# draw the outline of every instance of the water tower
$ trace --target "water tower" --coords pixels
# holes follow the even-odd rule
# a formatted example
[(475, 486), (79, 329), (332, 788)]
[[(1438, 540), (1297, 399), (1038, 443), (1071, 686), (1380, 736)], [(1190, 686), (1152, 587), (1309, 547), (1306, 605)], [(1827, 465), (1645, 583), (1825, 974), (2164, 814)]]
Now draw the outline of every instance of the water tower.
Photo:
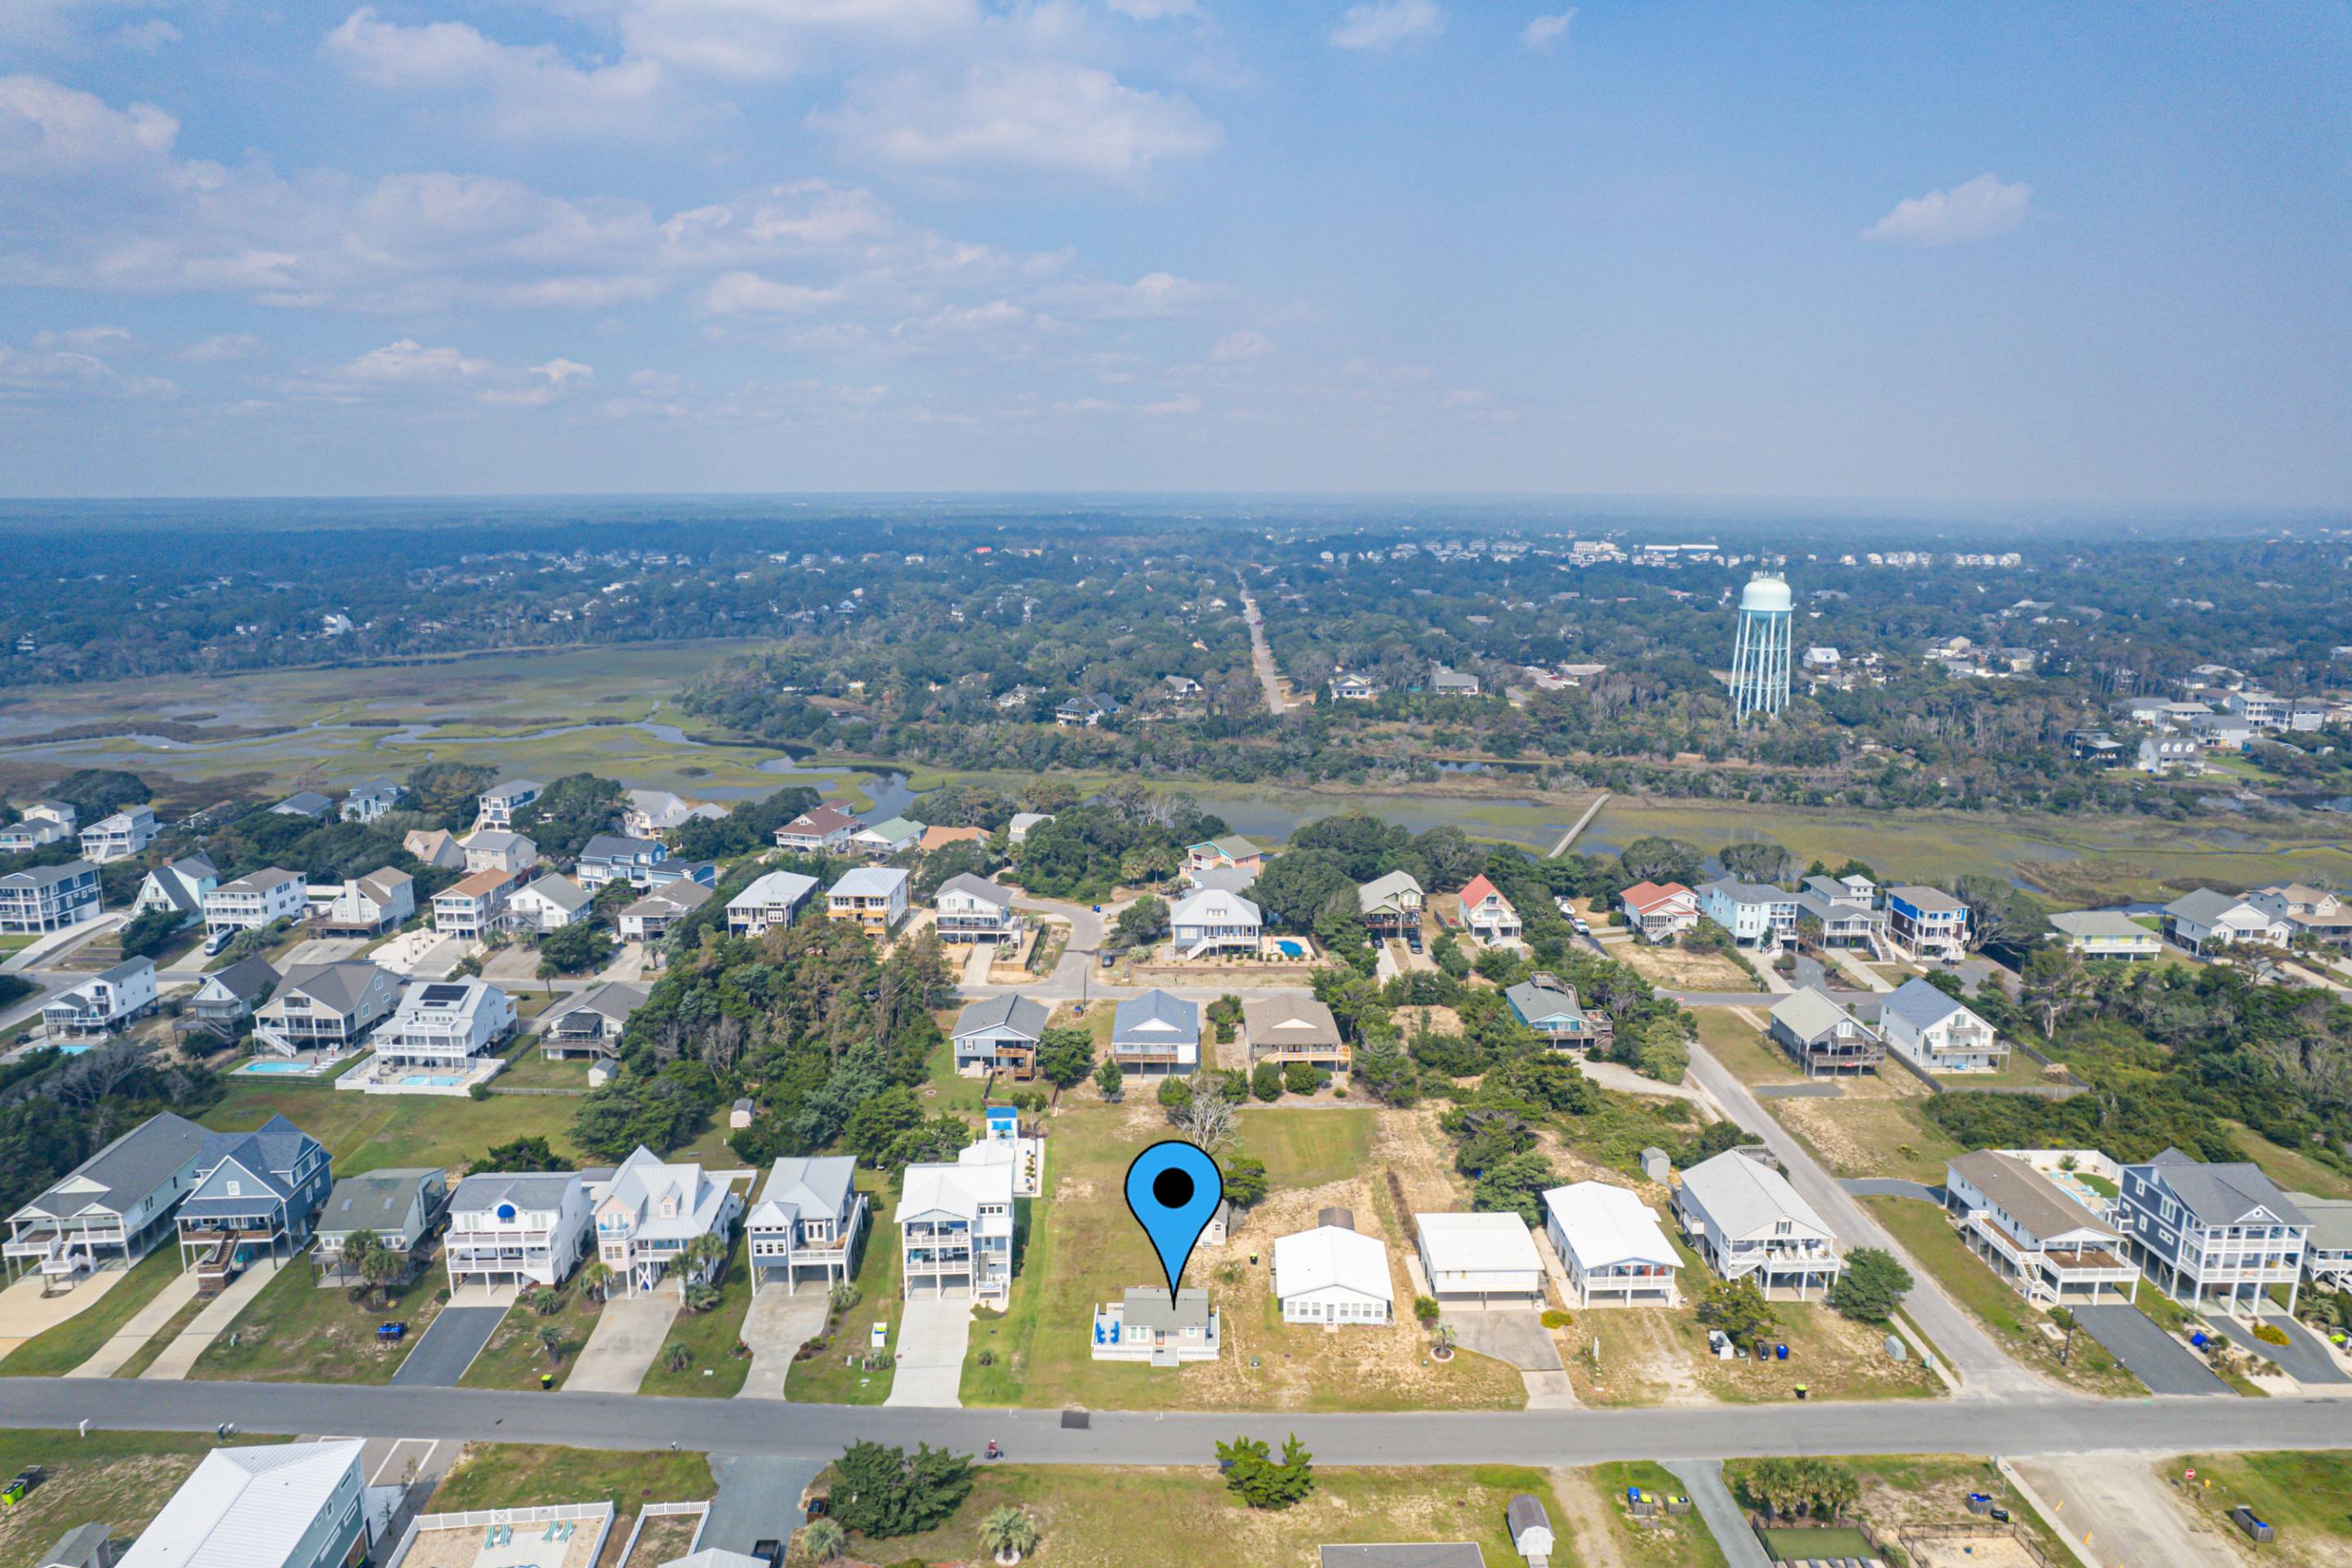
[(1785, 579), (1771, 574), (1757, 574), (1743, 588), (1739, 602), (1737, 635), (1731, 673), (1731, 694), (1737, 720), (1743, 724), (1750, 714), (1777, 715), (1786, 704), (1791, 684), (1792, 595)]

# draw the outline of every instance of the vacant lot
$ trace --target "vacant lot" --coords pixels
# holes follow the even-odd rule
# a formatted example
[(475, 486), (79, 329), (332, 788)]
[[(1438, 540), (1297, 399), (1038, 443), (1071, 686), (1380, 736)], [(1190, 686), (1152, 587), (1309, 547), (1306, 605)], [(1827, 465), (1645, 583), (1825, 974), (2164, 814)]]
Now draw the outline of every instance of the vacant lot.
[[(1748, 1085), (1801, 1082), (1804, 1077), (1783, 1048), (1729, 1008), (1694, 1009), (1698, 1021), (1700, 1043), (1736, 1078)], [(1755, 1016), (1766, 1017), (1765, 998), (1759, 997)]]
[(2157, 1473), (2167, 1482), (2176, 1481), (2192, 1468), (2198, 1479), (2182, 1489), (2191, 1506), (2214, 1519), (2228, 1539), (2237, 1539), (2226, 1518), (2232, 1508), (2244, 1505), (2276, 1528), (2276, 1539), (2258, 1554), (2300, 1568), (2344, 1568), (2352, 1563), (2352, 1451), (2193, 1455), (2158, 1465)]
[(1765, 1108), (1804, 1142), (1825, 1166), (1839, 1177), (1890, 1177), (1938, 1184), (1943, 1179), (1948, 1159), (1963, 1152), (1961, 1146), (1925, 1120), (1919, 1110), (1928, 1091), (1897, 1067), (1878, 1077), (1864, 1076), (1844, 1080), (1838, 1099), (1774, 1097), (1764, 1100)]
[(853, 1537), (853, 1555), (870, 1562), (985, 1562), (978, 1542), (979, 1523), (992, 1509), (1008, 1504), (1027, 1510), (1044, 1539), (1037, 1561), (1065, 1568), (1315, 1568), (1319, 1546), (1329, 1542), (1470, 1541), (1478, 1543), (1489, 1565), (1517, 1563), (1504, 1520), (1509, 1499), (1521, 1491), (1534, 1494), (1557, 1522), (1564, 1514), (1546, 1473), (1511, 1467), (1318, 1469), (1311, 1497), (1289, 1510), (1260, 1512), (1243, 1506), (1205, 1463), (1199, 1468), (991, 1468), (982, 1472), (971, 1497), (947, 1526), (922, 1535), (875, 1542)]
[[(1571, 1380), (1582, 1402), (1596, 1406), (1794, 1402), (1796, 1385), (1806, 1384), (1811, 1399), (1934, 1398), (1944, 1393), (1943, 1385), (1913, 1357), (1898, 1363), (1884, 1353), (1885, 1331), (1852, 1321), (1819, 1303), (1773, 1302), (1780, 1327), (1771, 1341), (1790, 1346), (1790, 1359), (1719, 1361), (1711, 1354), (1693, 1304), (1679, 1309), (1608, 1308), (1581, 1310), (1559, 1337)], [(1706, 1278), (1698, 1265), (1685, 1262), (1684, 1289), (1695, 1298)]]
[(83, 1438), (69, 1431), (0, 1430), (0, 1475), (12, 1476), (26, 1466), (42, 1466), (45, 1477), (22, 1503), (0, 1514), (0, 1568), (34, 1568), (47, 1550), (65, 1531), (93, 1521), (110, 1525), (118, 1543), (141, 1531), (215, 1443), (208, 1437), (173, 1434), (95, 1432)]
[(327, 1147), (339, 1177), (386, 1167), (435, 1166), (458, 1171), (493, 1145), (533, 1134), (546, 1136), (559, 1155), (572, 1154), (568, 1130), (578, 1101), (561, 1096), (495, 1096), (484, 1101), (440, 1096), (374, 1096), (335, 1091), (329, 1082), (272, 1083), (231, 1078), (223, 1099), (199, 1118), (205, 1126), (225, 1131), (251, 1130), (280, 1112)]
[(1754, 976), (1731, 959), (1717, 953), (1690, 952), (1678, 947), (1658, 946), (1637, 941), (1613, 945), (1611, 955), (1629, 964), (1661, 990), (1758, 992), (1761, 997), (1761, 989)]
[[(1968, 1511), (1967, 1500), (1971, 1492), (1982, 1492), (2008, 1510), (2053, 1563), (2072, 1562), (2047, 1525), (2012, 1488), (1993, 1462), (1981, 1457), (1933, 1456), (1838, 1458), (1825, 1461), (1854, 1472), (1861, 1498), (1849, 1518), (1870, 1526), (1885, 1541), (1914, 1531), (1978, 1528), (1988, 1521)], [(2005, 1542), (1980, 1543), (1973, 1554), (1953, 1549), (1954, 1563), (1987, 1563), (1998, 1568), (2012, 1559)], [(1740, 1485), (1748, 1463), (1737, 1461), (1725, 1465), (1725, 1477), (1736, 1498), (1752, 1505)], [(2021, 1552), (2012, 1560), (2027, 1561)], [(1828, 1548), (1828, 1541), (1812, 1543)]]
[[(446, 1279), (439, 1268), (425, 1268), (405, 1287), (394, 1289), (382, 1300), (341, 1287), (319, 1289), (307, 1254), (287, 1262), (234, 1321), (229, 1331), (215, 1337), (196, 1361), (189, 1375), (201, 1380), (386, 1383), (438, 1310), (436, 1294)], [(377, 1327), (391, 1321), (408, 1324), (409, 1337), (396, 1344), (378, 1341)]]
[(1351, 1108), (1343, 1110), (1250, 1108), (1240, 1116), (1240, 1151), (1265, 1161), (1270, 1184), (1278, 1188), (1314, 1187), (1355, 1177), (1366, 1169), (1373, 1123), (1380, 1112)]
[(1939, 1207), (1915, 1198), (1867, 1197), (1862, 1200), (1916, 1265), (1929, 1273), (2000, 1342), (2008, 1354), (2046, 1374), (2093, 1394), (2122, 1397), (2146, 1395), (2145, 1386), (2086, 1334), (2077, 1332), (2064, 1365), (2059, 1361), (2063, 1340), (2053, 1331), (2046, 1313), (2025, 1300), (1972, 1253)]
[[(1575, 1528), (1573, 1541), (1578, 1561), (1590, 1565), (1621, 1565), (1624, 1568), (1723, 1568), (1727, 1559), (1696, 1511), (1637, 1519), (1626, 1505), (1629, 1488), (1670, 1496), (1684, 1494), (1685, 1485), (1664, 1467), (1649, 1461), (1626, 1461), (1556, 1476), (1556, 1491), (1569, 1507)], [(1559, 1530), (1562, 1541), (1570, 1537), (1564, 1525)]]
[(705, 1456), (692, 1452), (625, 1452), (547, 1446), (469, 1444), (429, 1500), (428, 1509), (439, 1512), (611, 1500), (625, 1512), (642, 1500), (690, 1501), (710, 1499), (717, 1491)]

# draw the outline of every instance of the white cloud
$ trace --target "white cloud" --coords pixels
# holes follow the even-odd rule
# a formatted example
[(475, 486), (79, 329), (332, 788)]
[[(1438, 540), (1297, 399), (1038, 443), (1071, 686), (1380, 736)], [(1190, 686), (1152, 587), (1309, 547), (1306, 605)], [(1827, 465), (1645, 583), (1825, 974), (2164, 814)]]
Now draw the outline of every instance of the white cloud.
[(1076, 314), (1099, 319), (1124, 320), (1166, 317), (1192, 308), (1210, 292), (1198, 282), (1160, 270), (1144, 275), (1130, 284), (1106, 282), (1070, 283), (1050, 291), (1055, 304)]
[(1894, 209), (1861, 234), (1862, 239), (1924, 247), (1936, 247), (1989, 239), (2014, 229), (2023, 222), (2030, 207), (2031, 187), (2023, 182), (2005, 184), (1990, 172), (1952, 187), (1899, 202)]
[(178, 120), (158, 107), (135, 101), (119, 112), (95, 96), (35, 75), (18, 74), (0, 78), (0, 174), (23, 174), (35, 177), (79, 175), (114, 166), (142, 162), (172, 150), (180, 128)]
[(125, 329), (110, 324), (61, 331), (44, 331), (35, 334), (30, 346), (38, 351), (47, 352), (61, 350), (93, 353), (127, 345), (133, 342), (133, 334)]
[(1342, 49), (1387, 51), (1408, 40), (1436, 36), (1444, 30), (1445, 15), (1433, 0), (1369, 0), (1348, 8), (1329, 37), (1330, 45)]
[(593, 367), (567, 358), (559, 357), (529, 368), (524, 376), (540, 378), (535, 381), (524, 379), (518, 384), (487, 388), (478, 394), (479, 400), (487, 405), (508, 407), (536, 407), (545, 405), (566, 395), (574, 381), (584, 383), (593, 379)]
[(1272, 344), (1265, 335), (1255, 331), (1244, 329), (1228, 333), (1219, 338), (1213, 347), (1212, 355), (1217, 361), (1228, 363), (1243, 362), (1261, 357), (1271, 350)]
[(466, 95), (482, 100), (491, 130), (508, 136), (614, 137), (674, 134), (698, 117), (673, 98), (661, 64), (643, 58), (589, 67), (574, 65), (551, 45), (519, 46), (496, 42), (464, 22), (436, 22), (412, 27), (383, 20), (371, 6), (353, 11), (322, 43), (321, 51), (356, 80), (387, 90), (410, 94)]
[(702, 73), (741, 79), (774, 79), (866, 58), (876, 50), (941, 44), (970, 34), (982, 20), (977, 0), (576, 0), (571, 9), (614, 15), (628, 53)]
[(950, 80), (914, 71), (866, 77), (854, 81), (844, 107), (811, 115), (811, 123), (840, 139), (853, 153), (873, 161), (922, 170), (1026, 169), (1117, 178), (1139, 177), (1161, 162), (1201, 156), (1222, 145), (1223, 129), (1187, 97), (1129, 87), (1107, 70), (1066, 60), (1030, 58), (982, 60)]
[(0, 404), (38, 402), (78, 397), (162, 399), (175, 395), (178, 387), (166, 378), (143, 375), (126, 376), (99, 354), (57, 345), (79, 335), (44, 333), (36, 338), (30, 350), (20, 350), (0, 342)]
[(719, 277), (703, 291), (702, 305), (709, 313), (723, 316), (797, 314), (837, 302), (844, 297), (840, 288), (823, 289), (769, 279), (749, 271), (733, 271)]
[(1570, 7), (1559, 13), (1539, 15), (1529, 21), (1519, 35), (1521, 47), (1532, 51), (1548, 51), (1567, 35), (1578, 10)]
[(186, 363), (220, 363), (247, 358), (258, 352), (261, 346), (260, 341), (249, 333), (223, 333), (210, 336), (188, 345), (180, 351), (177, 357)]
[(1202, 15), (1195, 0), (1106, 0), (1108, 9), (1136, 21), (1153, 21), (1179, 17), (1192, 17)]
[(475, 379), (488, 374), (494, 368), (489, 361), (467, 356), (451, 347), (427, 348), (413, 339), (403, 339), (366, 353), (341, 367), (340, 374), (352, 381), (389, 384), (444, 383)]

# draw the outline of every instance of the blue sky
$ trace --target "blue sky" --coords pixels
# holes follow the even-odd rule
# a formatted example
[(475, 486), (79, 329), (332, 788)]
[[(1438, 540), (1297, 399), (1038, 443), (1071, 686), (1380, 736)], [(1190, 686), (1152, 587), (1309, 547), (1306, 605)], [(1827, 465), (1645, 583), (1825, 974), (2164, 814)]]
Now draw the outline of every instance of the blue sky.
[(2339, 5), (1973, 7), (1172, 0), (386, 0), (265, 5), (218, 0), (0, 0), (0, 492), (18, 495), (1027, 489), (1482, 491), (2130, 505), (2337, 506), (2352, 500), (2352, 12)]

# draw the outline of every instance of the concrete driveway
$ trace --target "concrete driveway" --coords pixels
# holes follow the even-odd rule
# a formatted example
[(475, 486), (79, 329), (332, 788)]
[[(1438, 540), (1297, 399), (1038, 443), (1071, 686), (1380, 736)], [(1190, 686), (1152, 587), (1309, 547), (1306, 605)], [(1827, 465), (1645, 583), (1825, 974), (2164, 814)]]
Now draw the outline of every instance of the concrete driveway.
[(680, 1294), (673, 1288), (641, 1296), (615, 1298), (605, 1304), (587, 1344), (582, 1349), (563, 1386), (566, 1392), (635, 1393), (654, 1363), (681, 1308)]
[(28, 1273), (0, 1293), (0, 1355), (89, 1309), (129, 1276), (128, 1268), (102, 1269), (85, 1276), (70, 1289), (45, 1295), (46, 1279), (37, 1271)]
[(351, 957), (365, 945), (364, 939), (342, 937), (319, 937), (299, 942), (289, 950), (279, 967), (281, 972), (291, 965), (331, 963)]
[(454, 1387), (491, 1338), (512, 1303), (495, 1305), (459, 1305), (455, 1301), (442, 1308), (389, 1380), (393, 1386)]
[(770, 1286), (756, 1295), (743, 1322), (742, 1338), (752, 1352), (751, 1364), (739, 1397), (785, 1398), (785, 1379), (798, 1348), (824, 1328), (830, 1293), (821, 1285), (812, 1285), (789, 1294), (780, 1286)]
[(1490, 1310), (1479, 1311), (1449, 1312), (1443, 1321), (1455, 1331), (1457, 1346), (1506, 1363), (1520, 1370), (1531, 1409), (1570, 1408), (1578, 1405), (1551, 1332), (1542, 1326), (1539, 1311), (1532, 1310)]
[(1668, 1464), (1665, 1468), (1686, 1486), (1689, 1497), (1731, 1568), (1772, 1568), (1771, 1563), (1747, 1521), (1747, 1517), (1723, 1479), (1720, 1461), (1693, 1461)]
[(2231, 1394), (2231, 1388), (2193, 1352), (2168, 1335), (2135, 1306), (2125, 1304), (2082, 1305), (2072, 1309), (2078, 1324), (2157, 1394)]
[(951, 1297), (947, 1299), (918, 1298), (906, 1302), (895, 1348), (897, 1364), (893, 1386), (885, 1405), (948, 1408), (961, 1408), (960, 1384), (970, 1336), (971, 1300)]
[(803, 1521), (800, 1505), (803, 1495), (824, 1468), (827, 1461), (768, 1456), (713, 1455), (709, 1463), (719, 1488), (698, 1538), (698, 1548), (748, 1554), (761, 1539), (787, 1540)]

